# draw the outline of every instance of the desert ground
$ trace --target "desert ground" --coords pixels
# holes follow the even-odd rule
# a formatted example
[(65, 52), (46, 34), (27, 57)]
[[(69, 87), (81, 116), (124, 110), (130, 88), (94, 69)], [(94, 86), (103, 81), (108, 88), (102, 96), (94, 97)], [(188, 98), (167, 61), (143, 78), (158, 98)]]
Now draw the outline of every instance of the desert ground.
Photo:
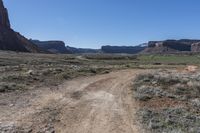
[(160, 133), (164, 132), (169, 133), (196, 133), (200, 132), (200, 114), (199, 110), (200, 104), (200, 86), (199, 82), (200, 78), (200, 73), (199, 69), (200, 57), (198, 54), (190, 55), (191, 54), (179, 55), (114, 55), (102, 54), (68, 55), (34, 54), (7, 52), (0, 52), (0, 132), (5, 133)]

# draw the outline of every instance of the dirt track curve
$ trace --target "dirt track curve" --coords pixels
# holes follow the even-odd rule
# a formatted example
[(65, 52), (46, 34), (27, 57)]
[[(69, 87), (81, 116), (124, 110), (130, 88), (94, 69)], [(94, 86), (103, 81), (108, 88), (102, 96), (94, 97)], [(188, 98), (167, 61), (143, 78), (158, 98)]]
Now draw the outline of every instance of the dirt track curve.
[(45, 133), (114, 133), (137, 133), (141, 132), (140, 129), (135, 120), (136, 120), (134, 115), (137, 108), (136, 104), (132, 97), (131, 84), (135, 76), (140, 71), (134, 70), (121, 70), (123, 71), (114, 72), (107, 74), (75, 79), (71, 81), (68, 81), (57, 88), (46, 88), (28, 92), (19, 96), (2, 95), (0, 101), (0, 131), (16, 132)]

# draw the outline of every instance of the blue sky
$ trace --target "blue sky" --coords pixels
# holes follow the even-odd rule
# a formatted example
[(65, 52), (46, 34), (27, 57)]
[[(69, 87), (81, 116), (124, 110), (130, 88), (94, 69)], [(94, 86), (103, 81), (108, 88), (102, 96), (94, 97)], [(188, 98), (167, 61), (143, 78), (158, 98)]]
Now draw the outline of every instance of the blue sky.
[(98, 48), (102, 45), (135, 45), (152, 40), (175, 39), (187, 38), (196, 39), (200, 39), (200, 0), (4, 0), (5, 6), (9, 9), (10, 20), (13, 28), (28, 38), (43, 40), (63, 40), (68, 45), (77, 47)]

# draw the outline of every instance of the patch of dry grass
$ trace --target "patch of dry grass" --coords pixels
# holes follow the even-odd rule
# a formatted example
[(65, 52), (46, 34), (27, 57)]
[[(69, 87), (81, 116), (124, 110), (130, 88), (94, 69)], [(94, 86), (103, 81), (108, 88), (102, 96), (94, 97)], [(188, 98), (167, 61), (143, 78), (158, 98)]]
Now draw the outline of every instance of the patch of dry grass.
[[(1, 71), (0, 80), (0, 92), (10, 92), (15, 90), (20, 91), (27, 90), (31, 88), (38, 88), (42, 86), (56, 86), (60, 84), (66, 80), (70, 80), (70, 79), (82, 76), (89, 76), (99, 74), (104, 74), (108, 73), (113, 70), (127, 68), (126, 64), (131, 61), (127, 58), (127, 60), (123, 60), (119, 61), (120, 55), (116, 56), (110, 56), (105, 59), (98, 55), (93, 57), (98, 57), (100, 58), (95, 60), (91, 59), (88, 59), (84, 56), (78, 55), (80, 56), (74, 55), (63, 55), (41, 54), (18, 53), (12, 52), (0, 52), (0, 73)], [(124, 56), (123, 59), (126, 59)]]
[(140, 110), (138, 110), (139, 121), (143, 124), (145, 129), (149, 130), (154, 133), (166, 132), (172, 133), (170, 132), (192, 133), (196, 133), (200, 131), (200, 110), (199, 112), (200, 103), (199, 105), (200, 99), (200, 70), (194, 73), (188, 72), (180, 72), (173, 70), (164, 71), (163, 69), (159, 71), (155, 71), (151, 73), (139, 75), (136, 79), (134, 83), (134, 89), (133, 87), (134, 94), (134, 98), (138, 101), (140, 106)]

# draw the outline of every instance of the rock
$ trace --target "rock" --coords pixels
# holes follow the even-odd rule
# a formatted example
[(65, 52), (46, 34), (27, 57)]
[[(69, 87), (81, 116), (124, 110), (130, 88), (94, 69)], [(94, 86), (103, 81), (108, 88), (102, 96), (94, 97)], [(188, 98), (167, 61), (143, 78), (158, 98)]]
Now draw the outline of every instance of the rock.
[(33, 53), (41, 52), (37, 46), (32, 43), (27, 39), (18, 33), (16, 32), (11, 28), (7, 9), (5, 8), (2, 0), (0, 0), (0, 50), (6, 50), (22, 52), (35, 52)]
[(44, 41), (34, 40), (30, 40), (30, 41), (39, 47), (39, 48), (45, 50), (43, 51), (48, 51), (52, 53), (56, 53), (67, 54), (72, 53), (65, 47), (65, 43), (62, 41)]
[(4, 1), (0, 0), (0, 28), (3, 27), (10, 28), (10, 22), (8, 16), (8, 12), (6, 8), (4, 7), (3, 2)]
[(199, 44), (200, 40), (192, 40), (186, 39), (183, 39), (179, 40), (173, 40), (157, 41), (151, 41), (148, 43), (148, 47), (141, 53), (171, 53), (184, 52), (182, 51), (188, 52), (192, 51), (193, 52), (198, 52), (196, 51), (200, 50)]
[(197, 66), (192, 65), (188, 66), (184, 69), (190, 72), (195, 72), (197, 70), (198, 66)]
[(32, 70), (30, 70), (26, 73), (29, 75), (34, 75), (34, 71)]
[(100, 53), (103, 52), (99, 49), (95, 49), (85, 48), (78, 48), (67, 46), (66, 45), (66, 49), (70, 51), (71, 53), (76, 54), (89, 53)]
[(15, 105), (13, 104), (8, 105), (11, 107), (12, 107)]
[(142, 45), (134, 46), (112, 46), (106, 45), (108, 46), (102, 46), (101, 50), (105, 53), (119, 53), (132, 54), (136, 54), (142, 51), (147, 47)]
[(192, 44), (191, 49), (192, 52), (200, 52), (200, 42), (199, 42)]
[(200, 105), (200, 99), (198, 98), (194, 99), (191, 100), (192, 105), (198, 107), (199, 109)]

